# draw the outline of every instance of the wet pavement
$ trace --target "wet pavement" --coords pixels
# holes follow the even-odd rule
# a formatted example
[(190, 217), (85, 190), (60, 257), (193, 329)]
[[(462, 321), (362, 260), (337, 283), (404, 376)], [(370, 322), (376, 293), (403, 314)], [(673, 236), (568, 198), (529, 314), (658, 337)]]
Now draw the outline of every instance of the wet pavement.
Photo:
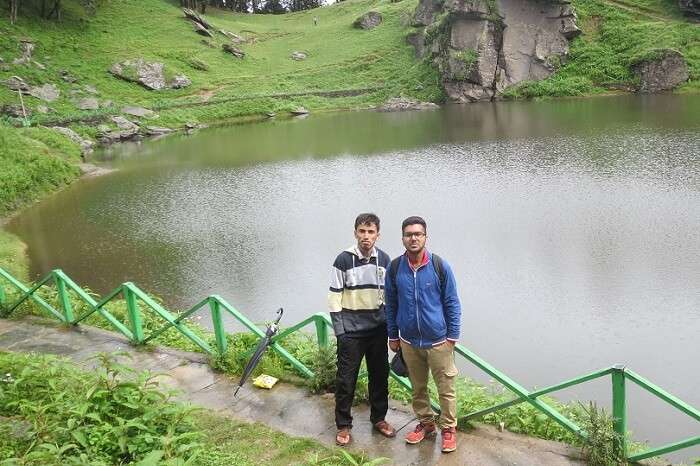
[[(243, 387), (235, 399), (232, 394), (238, 382), (211, 370), (207, 356), (160, 347), (151, 349), (136, 349), (121, 335), (89, 327), (65, 327), (32, 319), (16, 320), (0, 319), (0, 350), (45, 353), (64, 356), (84, 366), (91, 367), (96, 366), (95, 353), (128, 351), (130, 359), (125, 357), (125, 362), (138, 371), (146, 369), (163, 374), (162, 383), (182, 391), (178, 398), (234, 418), (254, 422), (260, 422), (289, 435), (312, 438), (328, 445), (334, 445), (335, 434), (333, 397), (312, 395), (303, 387), (279, 383), (270, 390), (258, 389), (249, 384)], [(440, 440), (427, 440), (418, 445), (407, 445), (402, 438), (416, 423), (409, 407), (393, 402), (386, 419), (398, 430), (397, 439), (388, 439), (373, 430), (369, 421), (369, 407), (364, 403), (352, 409), (354, 420), (352, 450), (365, 453), (373, 458), (382, 457), (390, 458), (393, 464), (399, 465), (550, 466), (584, 465), (577, 449), (560, 443), (542, 440), (499, 430), (491, 426), (479, 425), (470, 432), (458, 432), (458, 451), (443, 455), (440, 450)]]

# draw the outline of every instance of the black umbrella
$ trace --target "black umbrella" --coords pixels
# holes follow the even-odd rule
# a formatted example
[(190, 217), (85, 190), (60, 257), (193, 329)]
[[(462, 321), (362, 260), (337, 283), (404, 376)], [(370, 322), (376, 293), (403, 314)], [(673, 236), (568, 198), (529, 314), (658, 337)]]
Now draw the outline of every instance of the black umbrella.
[(280, 330), (278, 325), (283, 313), (283, 309), (279, 308), (277, 311), (277, 318), (271, 323), (267, 325), (266, 333), (259, 343), (253, 355), (246, 366), (242, 374), (239, 384), (234, 393), (234, 398), (238, 392), (255, 368), (270, 344), (273, 336)]

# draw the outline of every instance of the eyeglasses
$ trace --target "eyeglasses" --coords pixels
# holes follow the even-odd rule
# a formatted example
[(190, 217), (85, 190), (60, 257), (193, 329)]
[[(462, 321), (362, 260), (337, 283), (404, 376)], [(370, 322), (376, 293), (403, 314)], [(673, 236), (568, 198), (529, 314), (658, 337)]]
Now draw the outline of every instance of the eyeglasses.
[(414, 237), (419, 239), (424, 237), (425, 235), (425, 233), (421, 232), (414, 232), (412, 233), (403, 233), (403, 237), (406, 238), (410, 238)]

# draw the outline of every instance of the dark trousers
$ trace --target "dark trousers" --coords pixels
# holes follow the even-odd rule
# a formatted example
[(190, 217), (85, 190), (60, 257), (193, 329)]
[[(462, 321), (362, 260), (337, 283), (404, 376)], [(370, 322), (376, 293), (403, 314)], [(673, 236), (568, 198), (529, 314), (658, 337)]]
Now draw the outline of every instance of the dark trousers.
[(385, 419), (388, 408), (388, 380), (389, 370), (387, 340), (387, 332), (383, 331), (371, 336), (363, 337), (354, 337), (342, 335), (338, 338), (337, 349), (337, 370), (335, 400), (336, 404), (335, 415), (337, 428), (352, 427), (352, 419), (351, 410), (360, 366), (363, 357), (365, 358), (368, 372), (369, 388), (369, 400), (371, 409), (370, 420), (374, 424)]

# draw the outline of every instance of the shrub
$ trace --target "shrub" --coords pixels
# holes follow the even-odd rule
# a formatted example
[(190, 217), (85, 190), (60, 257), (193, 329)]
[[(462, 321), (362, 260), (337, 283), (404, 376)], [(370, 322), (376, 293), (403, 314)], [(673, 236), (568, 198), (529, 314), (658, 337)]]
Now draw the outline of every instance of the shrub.
[(81, 372), (64, 360), (51, 356), (23, 355), (0, 352), (0, 372), (5, 374), (0, 383), (0, 415), (14, 420), (16, 425), (25, 426), (25, 431), (20, 435), (0, 437), (0, 460), (25, 464), (105, 464), (122, 464), (147, 459), (165, 464), (175, 461), (185, 461), (198, 453), (200, 436), (194, 429), (191, 414), (193, 409), (171, 401), (171, 393), (164, 392), (153, 375), (146, 371), (138, 373), (116, 362), (115, 356), (102, 353), (94, 358), (99, 362), (97, 370), (90, 374)]

